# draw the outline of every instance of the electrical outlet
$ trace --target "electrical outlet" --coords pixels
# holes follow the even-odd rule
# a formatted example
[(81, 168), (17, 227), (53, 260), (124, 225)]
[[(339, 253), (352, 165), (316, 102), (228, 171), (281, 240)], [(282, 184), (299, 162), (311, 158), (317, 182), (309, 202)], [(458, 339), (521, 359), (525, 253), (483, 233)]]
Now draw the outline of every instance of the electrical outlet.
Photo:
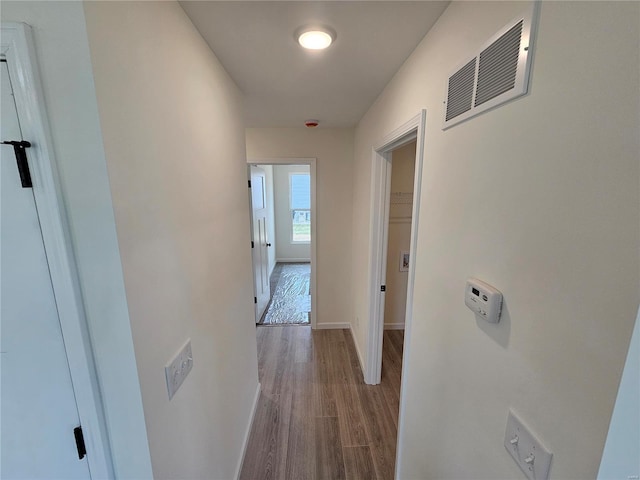
[(188, 374), (191, 370), (193, 365), (193, 360), (190, 339), (188, 339), (184, 345), (168, 364), (165, 367), (165, 374), (169, 399), (173, 397), (175, 393), (181, 385)]
[(547, 448), (545, 448), (542, 444), (526, 426), (510, 410), (505, 435), (504, 446), (525, 474), (529, 480), (548, 480), (552, 454)]

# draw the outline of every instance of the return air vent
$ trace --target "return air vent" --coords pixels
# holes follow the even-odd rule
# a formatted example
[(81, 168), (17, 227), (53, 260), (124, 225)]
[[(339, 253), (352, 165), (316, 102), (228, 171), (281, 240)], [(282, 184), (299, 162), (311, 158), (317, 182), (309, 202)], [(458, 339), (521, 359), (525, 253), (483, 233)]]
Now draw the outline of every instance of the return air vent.
[(475, 102), (476, 107), (514, 88), (516, 80), (523, 22), (520, 21), (506, 33), (484, 50), (479, 56), (478, 78)]
[(444, 117), (443, 130), (514, 98), (518, 97), (527, 93), (533, 41), (533, 27), (537, 14), (537, 2), (533, 2), (523, 15), (519, 16), (494, 35), (471, 59), (467, 60), (450, 75), (448, 81)]
[(474, 84), (476, 67), (476, 57), (457, 72), (449, 78), (449, 84), (446, 114), (446, 121), (454, 118), (470, 110), (472, 107)]

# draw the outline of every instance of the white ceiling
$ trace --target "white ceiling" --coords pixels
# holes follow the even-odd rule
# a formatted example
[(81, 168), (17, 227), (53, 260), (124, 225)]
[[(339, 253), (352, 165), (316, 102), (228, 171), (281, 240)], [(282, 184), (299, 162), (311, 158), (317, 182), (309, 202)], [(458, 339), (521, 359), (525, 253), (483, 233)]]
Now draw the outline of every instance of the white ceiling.
[[(346, 127), (356, 124), (447, 6), (447, 1), (181, 1), (181, 5), (230, 75), (245, 95), (245, 110), (247, 127), (277, 127), (302, 126), (305, 119), (318, 119), (321, 126)], [(293, 34), (299, 27), (313, 24), (329, 26), (337, 32), (337, 39), (329, 49), (319, 52), (307, 51), (298, 46)]]

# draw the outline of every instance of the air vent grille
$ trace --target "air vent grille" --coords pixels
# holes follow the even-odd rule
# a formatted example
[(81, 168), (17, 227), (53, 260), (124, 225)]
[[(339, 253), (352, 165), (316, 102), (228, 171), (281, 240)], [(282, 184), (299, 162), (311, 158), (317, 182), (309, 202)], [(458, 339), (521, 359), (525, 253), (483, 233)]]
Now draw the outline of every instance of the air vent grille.
[(478, 76), (475, 106), (480, 105), (514, 88), (516, 79), (520, 49), (520, 45), (523, 23), (522, 19), (506, 33), (482, 52), (479, 57)]
[(449, 74), (443, 112), (443, 129), (446, 129), (515, 98), (527, 94), (535, 33), (540, 1), (532, 1), (523, 13), (504, 26), (489, 40), (474, 51)]
[(449, 78), (446, 118), (447, 121), (460, 115), (465, 112), (469, 111), (472, 107), (476, 64), (476, 57)]

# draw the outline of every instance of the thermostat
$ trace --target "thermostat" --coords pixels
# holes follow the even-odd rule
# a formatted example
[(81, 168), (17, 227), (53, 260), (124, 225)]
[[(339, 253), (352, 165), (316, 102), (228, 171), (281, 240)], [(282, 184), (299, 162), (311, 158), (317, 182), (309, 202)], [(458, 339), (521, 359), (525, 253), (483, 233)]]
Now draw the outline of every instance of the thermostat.
[(469, 278), (466, 283), (465, 296), (465, 302), (466, 306), (483, 319), (491, 323), (498, 323), (500, 319), (502, 304), (502, 293), (492, 286), (475, 278)]

